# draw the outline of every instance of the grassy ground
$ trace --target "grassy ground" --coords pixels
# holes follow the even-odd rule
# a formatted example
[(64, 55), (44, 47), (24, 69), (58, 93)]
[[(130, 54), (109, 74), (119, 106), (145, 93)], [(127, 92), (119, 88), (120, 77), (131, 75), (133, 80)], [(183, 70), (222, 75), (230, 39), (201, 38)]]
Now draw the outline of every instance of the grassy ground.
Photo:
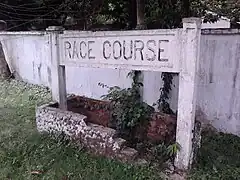
[(74, 180), (111, 180), (118, 179), (128, 180), (153, 179), (159, 179), (160, 177), (149, 168), (139, 168), (128, 165), (124, 165), (119, 163), (101, 158), (93, 157), (86, 153), (66, 144), (52, 140), (46, 137), (42, 137), (36, 132), (35, 121), (35, 105), (49, 101), (50, 97), (49, 92), (45, 89), (34, 86), (30, 86), (26, 84), (15, 81), (8, 82), (0, 81), (0, 180), (8, 179), (17, 180), (47, 179), (52, 180), (65, 180), (69, 179)]
[[(41, 104), (50, 100), (50, 94), (46, 89), (28, 85), (20, 82), (14, 81), (8, 82), (4, 81), (0, 81), (0, 180), (10, 179), (13, 180), (33, 180), (37, 179), (62, 180), (96, 180), (120, 180), (161, 179), (159, 173), (149, 168), (141, 168), (123, 164), (101, 158), (93, 157), (86, 153), (70, 145), (41, 136), (36, 132), (35, 119), (35, 106)], [(229, 180), (240, 179), (240, 138), (231, 135), (217, 134), (208, 134), (204, 135), (202, 148), (199, 157), (199, 162), (190, 174), (189, 179), (196, 180)]]
[(203, 133), (203, 138), (202, 145), (198, 159), (198, 163), (191, 173), (191, 179), (196, 180), (240, 180), (240, 138), (236, 136), (228, 134), (208, 132)]

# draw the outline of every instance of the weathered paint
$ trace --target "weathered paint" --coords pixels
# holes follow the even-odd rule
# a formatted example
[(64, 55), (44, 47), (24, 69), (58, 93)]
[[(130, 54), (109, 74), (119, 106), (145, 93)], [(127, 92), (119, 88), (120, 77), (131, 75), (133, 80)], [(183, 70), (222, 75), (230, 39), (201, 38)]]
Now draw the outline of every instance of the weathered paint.
[(33, 32), (29, 33), (23, 32), (0, 32), (0, 36), (6, 60), (8, 63), (10, 69), (18, 78), (30, 83), (35, 84), (43, 85), (49, 87), (51, 86), (48, 75), (48, 68), (50, 68), (50, 52), (49, 39), (49, 35), (41, 32)]
[(203, 23), (202, 25), (202, 29), (208, 29), (212, 28), (210, 29), (223, 28), (230, 28), (231, 24), (229, 19), (224, 19), (220, 18), (217, 22), (212, 23), (212, 22)]
[[(84, 32), (74, 33), (74, 34), (66, 32), (60, 35), (59, 36), (59, 42), (61, 55), (60, 64), (68, 66), (93, 67), (107, 68), (124, 69), (145, 70), (156, 71), (179, 72), (179, 70), (181, 60), (182, 34), (182, 29), (176, 29), (172, 30), (158, 30), (150, 31), (152, 30), (140, 31), (128, 31)], [(172, 52), (172, 48), (174, 49), (174, 53)]]
[(60, 109), (65, 110), (67, 110), (67, 100), (66, 83), (66, 79), (65, 66), (60, 66), (60, 58), (59, 39), (59, 34), (63, 33), (64, 28), (56, 26), (52, 26), (52, 27), (47, 28), (47, 32), (50, 36), (50, 40), (51, 64), (52, 84), (51, 82), (52, 97), (58, 102), (59, 102)]
[[(240, 86), (240, 77), (236, 66), (239, 60), (236, 56), (239, 52), (237, 45), (240, 41), (240, 32), (236, 29), (220, 29), (216, 30), (202, 30), (200, 60), (198, 75), (199, 81), (198, 85), (197, 106), (196, 113), (197, 119), (211, 124), (216, 128), (221, 131), (235, 134), (240, 136), (240, 96), (239, 92)], [(4, 51), (6, 59), (10, 65), (11, 71), (16, 73), (18, 77), (27, 82), (51, 87), (52, 77), (50, 67), (50, 52), (49, 35), (42, 32), (0, 32)], [(102, 95), (107, 93), (108, 89), (100, 87), (98, 84), (99, 82), (110, 86), (118, 86), (123, 88), (131, 86), (131, 79), (126, 77), (129, 70), (98, 69), (79, 67), (66, 67), (66, 76), (67, 92), (99, 99)], [(161, 72), (154, 72), (144, 71), (144, 100), (151, 105), (159, 99), (160, 94), (159, 90), (162, 85)], [(175, 76), (170, 101), (171, 107), (175, 110), (177, 109), (178, 91), (178, 76)], [(41, 79), (38, 75), (38, 68), (41, 63)], [(212, 73), (212, 83), (209, 83), (210, 77), (210, 73)], [(68, 31), (68, 33), (79, 33), (74, 31)], [(215, 48), (212, 46), (215, 41)], [(36, 68), (33, 69), (33, 62)], [(212, 67), (210, 69), (210, 63)]]

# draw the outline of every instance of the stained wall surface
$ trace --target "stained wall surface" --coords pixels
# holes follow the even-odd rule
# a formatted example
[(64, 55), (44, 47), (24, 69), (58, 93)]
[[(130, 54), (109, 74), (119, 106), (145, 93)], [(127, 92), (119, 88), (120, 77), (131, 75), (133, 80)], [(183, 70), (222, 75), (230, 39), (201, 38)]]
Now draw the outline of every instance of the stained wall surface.
[[(197, 119), (209, 123), (219, 130), (225, 132), (232, 133), (240, 136), (240, 79), (239, 70), (240, 54), (240, 32), (236, 30), (223, 29), (219, 30), (214, 29), (210, 30), (202, 30), (200, 60), (198, 75), (199, 82), (198, 83), (197, 110)], [(30, 83), (51, 87), (51, 56), (49, 35), (44, 32), (5, 32), (0, 35), (5, 57), (10, 67), (11, 71), (15, 73), (18, 78)], [(108, 89), (98, 85), (101, 83), (110, 86), (119, 86), (123, 88), (131, 86), (131, 79), (127, 78), (128, 70), (99, 69), (72, 67), (66, 67), (67, 87), (67, 92), (99, 99), (102, 95), (106, 94)], [(151, 105), (155, 103), (159, 99), (160, 93), (160, 89), (162, 86), (161, 73), (157, 72), (144, 72), (144, 78), (143, 82), (144, 86), (144, 100)], [(175, 75), (171, 94), (170, 103), (173, 110), (177, 110), (178, 90), (178, 75)], [(174, 53), (174, 48), (171, 52)]]

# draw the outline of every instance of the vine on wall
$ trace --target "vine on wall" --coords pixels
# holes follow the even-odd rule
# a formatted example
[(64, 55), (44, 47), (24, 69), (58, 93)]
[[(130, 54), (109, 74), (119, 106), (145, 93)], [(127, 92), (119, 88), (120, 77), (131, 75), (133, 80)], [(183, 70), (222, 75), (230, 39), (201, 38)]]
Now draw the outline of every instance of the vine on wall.
[[(168, 114), (175, 114), (172, 109), (171, 110), (168, 100), (169, 102), (170, 95), (171, 89), (172, 91), (173, 78), (175, 74), (176, 73), (162, 72), (161, 76), (163, 83), (162, 89), (161, 87), (160, 89), (160, 93), (161, 92), (160, 96), (157, 102), (158, 104), (158, 110), (161, 112)], [(143, 85), (141, 81), (139, 79), (141, 75), (142, 72), (140, 71), (132, 71), (127, 75), (131, 77), (132, 77), (133, 82), (132, 84), (132, 88), (134, 88), (138, 94), (138, 96), (141, 100), (141, 89)]]
[(132, 78), (133, 82), (132, 83), (132, 88), (133, 88), (138, 92), (139, 98), (140, 100), (141, 98), (141, 89), (139, 88), (143, 87), (143, 83), (141, 82), (140, 77), (142, 72), (141, 71), (137, 71), (133, 70), (135, 71), (130, 71), (127, 76)]
[(169, 96), (170, 93), (172, 89), (172, 86), (174, 73), (172, 73), (162, 72), (161, 77), (163, 81), (163, 86), (160, 90), (161, 92), (160, 97), (158, 101), (158, 107), (159, 111), (167, 114), (174, 114), (173, 110), (171, 109), (168, 101), (170, 97)]

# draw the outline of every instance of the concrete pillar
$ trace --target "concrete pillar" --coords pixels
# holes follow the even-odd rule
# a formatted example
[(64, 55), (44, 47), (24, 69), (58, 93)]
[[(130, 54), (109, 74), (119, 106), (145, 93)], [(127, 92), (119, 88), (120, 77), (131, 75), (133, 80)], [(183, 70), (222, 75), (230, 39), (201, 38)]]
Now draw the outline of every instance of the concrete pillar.
[(50, 33), (50, 37), (51, 57), (51, 73), (52, 81), (51, 88), (53, 101), (54, 100), (60, 103), (59, 104), (60, 109), (65, 110), (67, 110), (67, 98), (66, 87), (65, 70), (65, 66), (60, 66), (60, 58), (59, 38), (59, 34), (63, 33), (64, 29), (63, 27), (59, 26), (51, 26), (46, 29), (46, 30), (49, 35)]
[(192, 162), (193, 144), (192, 139), (193, 141), (193, 135), (195, 119), (196, 96), (197, 84), (197, 75), (199, 60), (200, 45), (201, 27), (201, 19), (197, 18), (184, 18), (183, 21), (183, 32), (182, 37), (183, 42), (181, 67), (179, 77), (179, 90), (178, 109), (177, 122), (176, 141), (180, 144), (181, 148), (176, 157), (175, 162), (176, 167), (180, 169), (188, 169)]

